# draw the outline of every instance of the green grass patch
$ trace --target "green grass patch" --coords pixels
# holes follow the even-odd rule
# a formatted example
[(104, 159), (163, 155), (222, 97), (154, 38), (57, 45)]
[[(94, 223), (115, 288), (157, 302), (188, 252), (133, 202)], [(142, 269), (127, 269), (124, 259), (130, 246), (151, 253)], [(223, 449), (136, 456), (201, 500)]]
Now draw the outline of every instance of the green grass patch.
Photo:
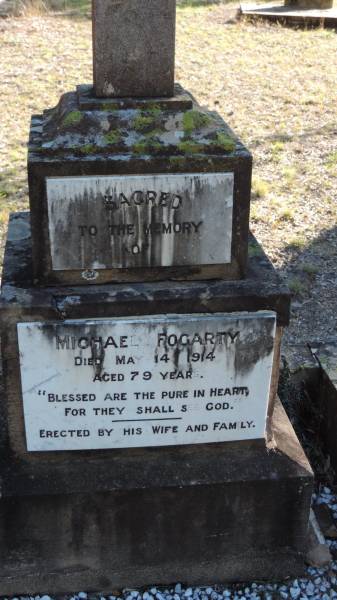
[(264, 198), (269, 193), (270, 189), (268, 182), (267, 182), (259, 177), (254, 175), (252, 183), (252, 191), (254, 195), (258, 198)]
[(251, 241), (248, 245), (248, 254), (249, 258), (259, 257), (263, 255), (263, 252), (261, 246), (256, 243), (252, 242)]
[(44, 0), (46, 5), (48, 9), (52, 11), (59, 12), (71, 13), (72, 16), (85, 17), (91, 18), (91, 0)]
[(292, 294), (301, 296), (302, 295), (307, 291), (307, 289), (306, 285), (302, 282), (300, 278), (296, 277), (295, 277), (288, 279), (288, 286)]
[(312, 276), (316, 275), (319, 271), (319, 270), (318, 266), (312, 263), (303, 263), (299, 265), (303, 272), (310, 276)]
[(306, 239), (303, 236), (299, 235), (295, 236), (288, 239), (287, 247), (290, 249), (299, 250), (304, 249), (307, 243)]
[(284, 207), (286, 208), (283, 208), (279, 211), (278, 218), (281, 221), (288, 221), (293, 222), (295, 218), (295, 215), (294, 210), (288, 207)]
[(220, 4), (221, 0), (177, 0), (177, 7), (182, 9), (186, 8), (190, 8), (205, 7), (217, 4)]
[(283, 177), (288, 186), (292, 185), (296, 177), (297, 173), (296, 168), (292, 166), (287, 166), (282, 169), (282, 171)]
[(328, 155), (325, 163), (328, 169), (330, 170), (334, 170), (337, 166), (337, 151), (333, 151)]
[(285, 147), (285, 143), (282, 141), (278, 140), (271, 142), (271, 146), (270, 148), (271, 152), (272, 160), (278, 163), (283, 152)]

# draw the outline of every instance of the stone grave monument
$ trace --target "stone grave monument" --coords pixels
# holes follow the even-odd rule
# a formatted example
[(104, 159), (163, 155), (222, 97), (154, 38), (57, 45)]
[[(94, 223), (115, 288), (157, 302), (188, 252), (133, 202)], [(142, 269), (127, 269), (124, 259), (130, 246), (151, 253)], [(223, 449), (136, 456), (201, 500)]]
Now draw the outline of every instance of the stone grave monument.
[[(93, 0), (94, 86), (82, 85), (61, 97), (58, 106), (32, 118), (28, 161), (30, 213), (13, 213), (9, 224), (2, 283), (1, 326), (4, 384), (1, 409), (0, 594), (102, 590), (184, 581), (192, 584), (280, 577), (300, 572), (303, 566), (313, 473), (276, 395), (282, 330), (289, 318), (289, 295), (258, 243), (248, 236), (251, 156), (218, 115), (200, 108), (188, 92), (174, 83), (175, 0)], [(254, 251), (247, 261), (249, 239)]]

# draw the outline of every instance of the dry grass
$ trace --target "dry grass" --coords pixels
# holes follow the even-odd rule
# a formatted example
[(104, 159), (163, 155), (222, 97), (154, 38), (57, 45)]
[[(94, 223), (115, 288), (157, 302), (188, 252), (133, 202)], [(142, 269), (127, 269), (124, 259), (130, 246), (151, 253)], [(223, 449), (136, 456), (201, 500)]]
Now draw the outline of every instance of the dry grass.
[[(255, 161), (251, 229), (263, 243), (272, 260), (285, 276), (295, 281), (293, 289), (298, 305), (313, 300), (319, 302), (328, 296), (332, 304), (332, 292), (337, 296), (336, 268), (337, 248), (336, 224), (337, 220), (336, 186), (337, 164), (337, 71), (335, 62), (337, 39), (335, 31), (321, 29), (303, 30), (262, 23), (240, 22), (226, 23), (227, 6), (215, 4), (199, 6), (191, 0), (188, 6), (178, 7), (176, 79), (189, 89), (201, 103), (219, 111), (253, 153)], [(30, 16), (18, 19), (0, 20), (0, 72), (2, 104), (0, 136), (0, 232), (4, 237), (7, 212), (28, 207), (25, 164), (27, 139), (30, 115), (55, 104), (62, 92), (72, 89), (80, 82), (91, 82), (91, 25), (88, 19), (60, 16)], [(336, 306), (331, 307), (331, 318), (325, 328), (336, 330)], [(313, 272), (307, 273), (300, 265), (313, 264)], [(80, 4), (80, 12), (85, 15), (85, 5)], [(299, 334), (303, 329), (298, 316)]]

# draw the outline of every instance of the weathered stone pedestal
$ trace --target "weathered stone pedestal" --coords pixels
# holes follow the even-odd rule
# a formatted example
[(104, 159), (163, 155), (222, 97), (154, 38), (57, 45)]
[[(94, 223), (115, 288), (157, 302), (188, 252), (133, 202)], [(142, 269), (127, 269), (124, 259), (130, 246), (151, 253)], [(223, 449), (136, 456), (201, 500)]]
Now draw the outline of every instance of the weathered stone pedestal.
[(55, 108), (33, 117), (29, 146), (28, 169), (33, 247), (34, 278), (38, 284), (99, 284), (117, 281), (152, 281), (170, 279), (235, 279), (244, 277), (246, 268), (252, 157), (217, 114), (204, 110), (178, 85), (172, 98), (96, 98), (92, 86), (79, 86), (76, 92), (65, 94)]
[(235, 582), (262, 579), (277, 579), (302, 573), (312, 484), (311, 469), (283, 409), (277, 404), (273, 419), (274, 448), (268, 450), (264, 440), (130, 451), (84, 460), (78, 456), (64, 462), (61, 468), (52, 461), (42, 460), (33, 466), (11, 459), (3, 476), (3, 497), (0, 504), (0, 587), (2, 594), (30, 594), (47, 591), (52, 594), (83, 590), (105, 590), (185, 581), (192, 585), (229, 581)]
[[(70, 323), (74, 320), (141, 315), (196, 313), (265, 314), (276, 313), (278, 332), (288, 322), (289, 296), (266, 257), (261, 253), (249, 261), (247, 279), (230, 282), (163, 282), (143, 284), (38, 288), (32, 284), (31, 240), (27, 213), (13, 215), (9, 229), (2, 288), (1, 310), (5, 395), (1, 405), (9, 436), (4, 439), (1, 455), (2, 497), (0, 504), (0, 589), (3, 594), (44, 592), (61, 593), (80, 590), (103, 590), (184, 581), (191, 584), (281, 577), (302, 572), (312, 485), (311, 469), (283, 410), (275, 398), (275, 387), (271, 386), (269, 405), (270, 420), (267, 437), (236, 442), (144, 448), (126, 448), (70, 452), (27, 452), (24, 423), (17, 336), (17, 323), (51, 322)], [(225, 419), (223, 398), (219, 399), (216, 421)], [(255, 349), (254, 361), (267, 349)], [(274, 376), (277, 380), (278, 362), (274, 361)], [(40, 380), (38, 386), (46, 386), (48, 382)], [(40, 352), (36, 345), (31, 352)]]

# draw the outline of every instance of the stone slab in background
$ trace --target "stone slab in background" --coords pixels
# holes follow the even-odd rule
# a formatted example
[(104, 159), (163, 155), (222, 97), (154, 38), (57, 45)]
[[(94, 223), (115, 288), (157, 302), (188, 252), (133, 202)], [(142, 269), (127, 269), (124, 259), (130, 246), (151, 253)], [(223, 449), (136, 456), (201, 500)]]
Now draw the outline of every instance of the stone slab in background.
[[(337, 25), (337, 11), (336, 7), (331, 7), (319, 8), (314, 6), (305, 8), (294, 4), (287, 5), (278, 1), (276, 2), (270, 2), (266, 4), (251, 4), (245, 3), (241, 5), (241, 15), (254, 19), (266, 19), (272, 21), (277, 21), (283, 24), (290, 23), (303, 26), (336, 27)], [(329, 4), (331, 0), (328, 0)]]
[(176, 0), (127, 0), (119, 1), (93, 0), (93, 19), (94, 83), (96, 96), (101, 97), (149, 97), (172, 96), (174, 87), (175, 25)]
[(102, 461), (85, 462), (82, 469), (74, 456), (68, 470), (55, 468), (50, 476), (51, 463), (41, 457), (39, 477), (35, 476), (31, 466), (11, 460), (7, 472), (3, 472), (2, 498), (0, 502), (0, 588), (3, 595), (26, 594), (46, 590), (51, 594), (76, 592), (80, 589), (107, 591), (124, 587), (133, 588), (155, 583), (168, 584), (174, 581), (188, 581), (190, 585), (269, 579), (281, 579), (288, 575), (300, 575), (304, 569), (303, 555), (307, 548), (307, 529), (312, 487), (312, 472), (283, 408), (278, 403), (273, 418), (274, 449), (267, 449), (264, 440), (197, 446), (149, 449), (145, 460), (137, 454), (116, 453)]

